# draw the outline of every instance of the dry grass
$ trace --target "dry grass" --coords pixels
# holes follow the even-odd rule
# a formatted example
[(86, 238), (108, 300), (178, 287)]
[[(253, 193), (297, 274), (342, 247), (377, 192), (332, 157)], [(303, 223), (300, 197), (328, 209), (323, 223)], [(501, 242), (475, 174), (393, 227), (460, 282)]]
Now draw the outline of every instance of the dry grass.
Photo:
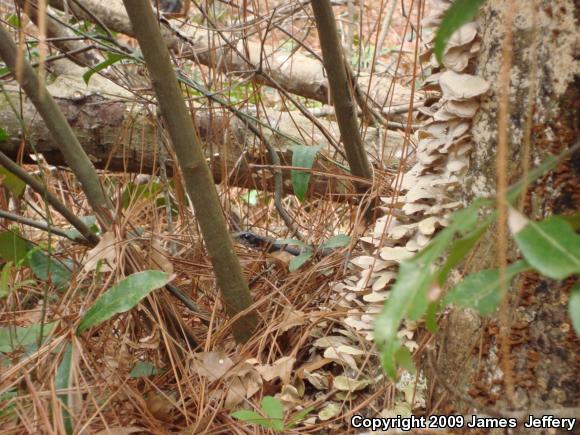
[[(255, 407), (263, 396), (281, 393), (290, 414), (311, 404), (318, 412), (335, 390), (319, 391), (304, 381), (304, 371), (327, 363), (317, 356), (312, 342), (337, 330), (346, 331), (367, 356), (359, 370), (376, 375), (381, 371), (371, 350), (372, 344), (343, 322), (345, 312), (330, 286), (351, 272), (346, 265), (352, 249), (363, 249), (355, 244), (309, 263), (294, 273), (288, 272), (288, 259), (240, 246), (235, 246), (261, 319), (259, 329), (251, 341), (242, 346), (233, 341), (194, 215), (183, 199), (182, 191), (161, 185), (160, 198), (172, 197), (178, 210), (173, 215), (147, 197), (138, 197), (123, 205), (123, 195), (136, 176), (123, 174), (103, 174), (102, 180), (111, 190), (114, 202), (121, 212), (115, 231), (114, 259), (111, 270), (83, 270), (88, 248), (21, 225), (18, 230), (29, 242), (51, 247), (53, 257), (60, 261), (72, 261), (74, 273), (68, 286), (63, 289), (36, 279), (29, 267), (13, 269), (10, 283), (34, 280), (0, 301), (0, 326), (13, 328), (55, 323), (43, 342), (0, 355), (0, 434), (25, 433), (67, 433), (67, 425), (75, 433), (266, 433), (256, 426), (243, 424), (232, 418), (227, 403), (234, 391), (249, 390), (248, 378), (227, 376), (214, 380), (200, 374), (195, 354), (219, 352), (236, 365), (228, 371), (235, 374), (249, 365), (269, 365), (287, 357), (296, 358), (287, 385), (281, 378), (262, 379), (258, 391), (249, 398), (243, 397), (236, 406)], [(102, 293), (125, 276), (127, 262), (135, 262), (146, 269), (154, 250), (161, 246), (175, 273), (173, 283), (209, 316), (209, 325), (164, 290), (158, 290), (136, 308), (80, 335), (74, 333), (81, 317)], [(365, 230), (357, 204), (316, 200), (303, 204), (293, 197), (286, 197), (283, 202), (310, 243), (315, 245), (338, 233), (352, 234), (354, 239)], [(274, 208), (271, 194), (260, 193), (258, 205), (252, 206), (243, 200), (244, 190), (223, 185), (218, 187), (226, 215), (247, 230), (278, 238), (288, 237), (288, 231)], [(329, 421), (298, 425), (297, 432), (347, 431), (349, 416), (377, 403), (393, 401), (394, 388), (385, 382), (371, 386), (365, 393), (343, 398), (340, 413)], [(51, 191), (80, 216), (91, 214), (82, 192), (69, 172), (51, 171), (42, 162), (27, 169), (44, 171)], [(378, 57), (386, 65), (399, 55), (403, 56), (400, 70), (396, 72), (402, 83), (413, 59), (404, 31), (406, 19), (397, 11), (393, 28), (386, 41), (396, 49)], [(363, 40), (362, 48), (377, 38), (389, 1), (367, 2), (355, 22), (354, 34), (373, 35)], [(10, 206), (33, 219), (39, 219), (46, 207), (41, 197), (27, 190), (22, 202)], [(393, 172), (378, 167), (374, 193), (383, 196), (391, 187)], [(151, 376), (133, 377), (130, 372), (141, 362), (151, 363), (160, 372)], [(296, 32), (306, 29), (309, 18), (301, 13), (291, 23)], [(182, 340), (181, 328), (189, 328), (195, 337), (196, 344)], [(253, 5), (262, 16), (273, 6), (262, 0)], [(316, 49), (315, 30), (303, 36), (305, 44)], [(216, 87), (229, 88), (231, 77), (217, 76)], [(284, 97), (267, 95), (274, 106), (285, 107)], [(55, 226), (68, 227), (55, 212), (51, 214)], [(274, 30), (270, 35), (273, 44), (285, 36)], [(202, 81), (212, 79), (208, 70), (201, 68)], [(347, 6), (342, 6), (340, 27), (348, 13)], [(1, 193), (2, 208), (9, 208), (5, 192)], [(175, 324), (168, 316), (172, 311), (181, 324)], [(291, 385), (299, 394), (293, 403)], [(237, 105), (241, 109), (250, 104), (249, 99)], [(4, 220), (0, 225), (2, 230), (12, 224)], [(31, 24), (26, 32), (35, 35)], [(334, 362), (326, 368), (332, 373)]]

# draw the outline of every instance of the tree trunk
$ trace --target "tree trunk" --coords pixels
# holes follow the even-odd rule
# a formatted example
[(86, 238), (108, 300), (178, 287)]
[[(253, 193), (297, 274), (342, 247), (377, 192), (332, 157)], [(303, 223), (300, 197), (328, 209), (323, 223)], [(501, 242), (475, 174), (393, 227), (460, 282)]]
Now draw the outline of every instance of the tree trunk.
[[(510, 289), (511, 316), (509, 356), (500, 350), (498, 317), (483, 319), (471, 312), (456, 310), (449, 314), (438, 338), (437, 373), (428, 374), (435, 392), (431, 398), (432, 407), (442, 401), (434, 413), (458, 412), (483, 414), (492, 409), (508, 413), (510, 409), (527, 412), (537, 410), (537, 415), (550, 414), (549, 409), (578, 406), (580, 395), (578, 348), (580, 343), (572, 328), (567, 310), (569, 290), (576, 278), (558, 282), (533, 273), (526, 273), (521, 279), (515, 280)], [(513, 63), (510, 88), (510, 142), (509, 175), (511, 183), (521, 178), (525, 159), (526, 118), (532, 110), (531, 138), (529, 153), (532, 168), (548, 154), (557, 154), (572, 145), (579, 137), (579, 121), (580, 95), (576, 42), (579, 4), (578, 0), (543, 0), (538, 2), (516, 2), (517, 12), (514, 22)], [(470, 169), (461, 192), (466, 201), (495, 192), (495, 164), (497, 140), (498, 74), (501, 63), (501, 47), (504, 33), (503, 18), (504, 0), (489, 0), (480, 13), (479, 21), (482, 43), (475, 72), (492, 84), (491, 91), (484, 97), (473, 127), (475, 151), (471, 157)], [(524, 202), (524, 213), (535, 221), (554, 214), (571, 214), (578, 211), (580, 200), (580, 152), (576, 153), (530, 187)], [(470, 272), (488, 267), (496, 267), (495, 234), (490, 234), (475, 252)], [(509, 403), (506, 393), (506, 382), (511, 382), (515, 391), (513, 403)], [(511, 379), (502, 371), (506, 357), (510, 359), (513, 370)], [(534, 4), (538, 7), (536, 15), (532, 11)], [(475, 410), (474, 400), (481, 405)], [(444, 385), (454, 385), (453, 391)]]

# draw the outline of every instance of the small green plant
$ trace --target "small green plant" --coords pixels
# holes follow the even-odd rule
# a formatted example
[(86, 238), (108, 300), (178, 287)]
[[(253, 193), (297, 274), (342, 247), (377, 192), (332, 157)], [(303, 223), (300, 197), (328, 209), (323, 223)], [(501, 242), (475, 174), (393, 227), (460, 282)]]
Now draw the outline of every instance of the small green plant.
[(309, 406), (295, 414), (286, 421), (284, 417), (284, 411), (282, 403), (277, 399), (271, 396), (266, 396), (262, 399), (259, 413), (251, 410), (241, 410), (233, 412), (231, 416), (246, 423), (259, 425), (267, 429), (273, 430), (277, 432), (284, 432), (294, 427), (308, 415), (314, 408)]
[(151, 292), (167, 284), (170, 280), (170, 276), (163, 272), (156, 270), (148, 270), (135, 273), (125, 278), (114, 285), (101, 295), (85, 313), (77, 329), (77, 334), (80, 334), (91, 327), (98, 325), (114, 316), (115, 314), (127, 312), (134, 307)]
[(302, 168), (305, 170), (300, 170), (292, 169), (291, 176), (294, 193), (301, 202), (304, 202), (311, 174), (310, 173), (317, 155), (321, 148), (320, 146), (312, 146), (296, 145), (292, 147), (292, 166), (295, 168)]
[[(464, 209), (454, 213), (450, 218), (450, 225), (443, 230), (422, 250), (411, 258), (401, 263), (398, 276), (389, 298), (375, 324), (374, 338), (381, 355), (383, 367), (390, 377), (396, 378), (398, 364), (410, 371), (414, 370), (410, 353), (397, 336), (401, 324), (404, 319), (417, 320), (425, 316), (426, 327), (433, 332), (437, 329), (436, 314), (448, 305), (476, 309), (482, 316), (495, 312), (502, 298), (502, 284), (498, 269), (488, 269), (468, 275), (441, 298), (433, 297), (441, 294), (450, 272), (467, 256), (497, 217), (497, 212), (494, 208), (495, 200), (491, 198), (480, 198)], [(513, 238), (523, 258), (512, 263), (505, 272), (505, 284), (509, 283), (518, 273), (533, 270), (555, 280), (561, 280), (580, 273), (580, 236), (575, 232), (580, 228), (578, 215), (564, 217), (555, 215), (540, 222), (530, 221), (514, 209), (510, 209), (510, 227)], [(508, 191), (507, 200), (513, 204), (522, 192), (523, 186), (534, 181), (543, 174), (554, 168), (564, 155), (557, 157), (552, 156), (528, 175), (526, 184), (523, 179)], [(569, 311), (576, 332), (580, 337), (580, 312), (577, 308), (580, 304), (579, 287), (575, 286), (571, 291)]]

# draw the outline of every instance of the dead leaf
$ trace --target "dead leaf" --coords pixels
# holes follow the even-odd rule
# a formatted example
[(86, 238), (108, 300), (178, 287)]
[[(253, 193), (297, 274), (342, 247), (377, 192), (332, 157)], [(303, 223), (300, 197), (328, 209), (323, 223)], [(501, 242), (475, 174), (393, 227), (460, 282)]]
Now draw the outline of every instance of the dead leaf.
[(333, 385), (337, 390), (342, 391), (353, 392), (362, 390), (372, 383), (367, 379), (361, 379), (359, 380), (350, 378), (344, 375), (340, 375), (335, 378), (333, 382)]
[(165, 421), (171, 421), (172, 419), (171, 413), (175, 407), (171, 398), (164, 394), (154, 392), (149, 394), (145, 400), (148, 410), (158, 419)]
[(238, 376), (234, 376), (229, 378), (227, 384), (228, 388), (225, 400), (224, 401), (224, 408), (229, 410), (234, 408), (244, 401), (246, 397), (246, 388), (241, 380)]
[(101, 271), (110, 271), (114, 269), (116, 262), (116, 246), (117, 242), (116, 235), (113, 231), (107, 231), (101, 238), (99, 242), (95, 247), (88, 251), (85, 263), (83, 267), (83, 272), (89, 272), (95, 270), (99, 261), (103, 259), (103, 263), (101, 267)]
[(213, 352), (202, 352), (194, 354), (192, 362), (192, 371), (203, 377), (207, 377), (209, 381), (214, 381), (222, 378), (234, 364), (232, 360), (223, 352), (211, 351)]
[(334, 348), (327, 348), (324, 352), (324, 357), (334, 360), (336, 362), (344, 363), (354, 370), (359, 370), (355, 360), (351, 355), (340, 353)]
[(264, 380), (269, 381), (274, 380), (272, 379), (280, 378), (283, 384), (289, 383), (292, 371), (293, 366), (296, 360), (297, 359), (293, 357), (287, 356), (279, 359), (270, 365), (266, 364), (261, 366), (256, 366), (256, 369), (260, 374)]
[(174, 271), (173, 265), (169, 259), (167, 254), (163, 247), (158, 239), (152, 239), (149, 260), (150, 267), (154, 269), (159, 269), (165, 272), (171, 276)]
[(335, 402), (331, 402), (324, 406), (324, 407), (318, 414), (319, 419), (322, 421), (326, 421), (331, 419), (339, 415), (341, 411), (341, 405)]

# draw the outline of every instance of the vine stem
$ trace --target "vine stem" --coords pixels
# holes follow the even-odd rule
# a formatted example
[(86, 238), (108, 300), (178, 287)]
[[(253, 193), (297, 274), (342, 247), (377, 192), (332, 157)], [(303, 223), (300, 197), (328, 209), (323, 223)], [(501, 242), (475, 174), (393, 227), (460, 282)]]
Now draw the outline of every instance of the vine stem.
[(500, 285), (502, 297), (499, 316), (500, 328), (499, 340), (502, 357), (501, 362), (508, 402), (514, 407), (514, 391), (513, 366), (511, 357), (510, 334), (510, 301), (506, 276), (508, 249), (507, 217), (508, 211), (507, 193), (508, 187), (509, 126), (509, 118), (510, 112), (509, 101), (510, 73), (512, 64), (513, 32), (512, 26), (516, 8), (514, 0), (506, 0), (503, 19), (505, 32), (502, 44), (502, 63), (499, 74), (499, 100), (498, 123), (498, 142), (496, 158), (496, 179), (498, 220), (497, 229), (497, 251)]

